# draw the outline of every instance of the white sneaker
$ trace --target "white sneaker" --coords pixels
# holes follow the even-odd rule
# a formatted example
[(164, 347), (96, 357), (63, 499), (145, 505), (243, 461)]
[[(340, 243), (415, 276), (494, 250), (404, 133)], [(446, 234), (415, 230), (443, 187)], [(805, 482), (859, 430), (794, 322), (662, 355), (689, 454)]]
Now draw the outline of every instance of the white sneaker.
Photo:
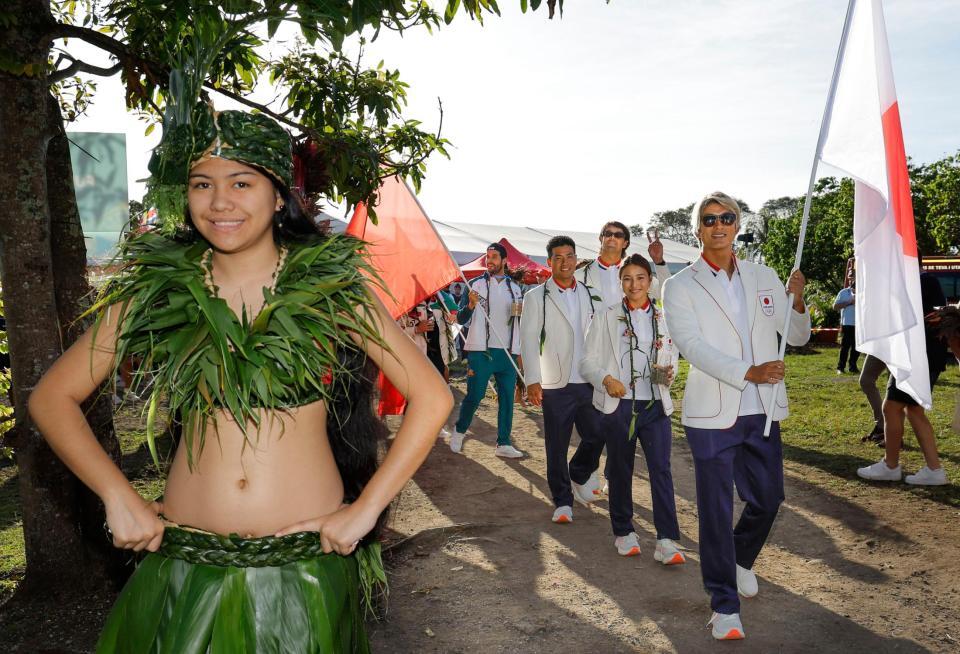
[(498, 445), (495, 449), (495, 455), (504, 458), (521, 458), (525, 455), (511, 445)]
[(443, 426), (438, 433), (438, 438), (444, 438), (449, 439), (451, 436), (451, 432)]
[(744, 639), (745, 633), (738, 613), (730, 614), (725, 614), (714, 612), (707, 626), (712, 626), (712, 634), (715, 639), (720, 640), (735, 640)]
[(554, 512), (552, 518), (552, 522), (560, 524), (565, 524), (573, 522), (573, 516), (572, 507), (568, 506), (559, 506)]
[(598, 473), (595, 470), (584, 485), (584, 488), (599, 498), (603, 491), (601, 490)]
[(902, 476), (901, 468), (899, 465), (892, 469), (887, 466), (885, 460), (881, 459), (880, 461), (869, 466), (857, 469), (858, 476), (867, 480), (882, 481), (900, 481)]
[(454, 431), (450, 438), (449, 444), (452, 451), (459, 454), (462, 450), (464, 440), (466, 435), (460, 432)]
[(752, 598), (758, 594), (758, 582), (755, 574), (752, 570), (736, 565), (737, 590), (739, 594), (746, 598)]
[(588, 504), (597, 500), (601, 497), (590, 490), (591, 480), (595, 479), (591, 477), (582, 485), (576, 483), (571, 481), (572, 492), (576, 500), (584, 504)]
[(925, 466), (913, 475), (906, 475), (904, 480), (907, 484), (916, 485), (945, 485), (948, 483), (945, 471), (943, 467), (933, 470)]
[(634, 531), (627, 535), (618, 537), (615, 540), (615, 545), (620, 556), (634, 556), (639, 555), (641, 551), (637, 535)]
[(655, 560), (666, 565), (673, 565), (684, 564), (686, 561), (685, 557), (675, 542), (670, 539), (659, 539), (656, 544), (654, 555)]

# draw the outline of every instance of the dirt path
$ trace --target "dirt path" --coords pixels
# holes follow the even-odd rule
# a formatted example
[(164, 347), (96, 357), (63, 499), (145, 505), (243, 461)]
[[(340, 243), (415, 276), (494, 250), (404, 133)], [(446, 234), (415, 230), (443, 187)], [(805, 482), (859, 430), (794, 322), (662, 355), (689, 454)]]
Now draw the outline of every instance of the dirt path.
[[(736, 648), (744, 652), (960, 652), (960, 513), (955, 508), (885, 488), (841, 480), (812, 468), (787, 462), (787, 499), (757, 566), (761, 593), (741, 607), (747, 641), (715, 644), (705, 626), (710, 606), (700, 580), (692, 457), (683, 439), (674, 439), (673, 468), (683, 545), (690, 550), (688, 565), (666, 568), (654, 561), (651, 506), (645, 466), (638, 460), (634, 493), (636, 521), (644, 552), (628, 560), (615, 554), (605, 499), (588, 508), (576, 505), (573, 525), (555, 525), (549, 521), (553, 508), (548, 496), (540, 411), (516, 410), (513, 442), (530, 457), (514, 462), (493, 457), (496, 417), (493, 402), (484, 402), (460, 456), (452, 453), (442, 439), (401, 497), (391, 527), (402, 536), (426, 531), (398, 547), (391, 561), (391, 594), (387, 619), (370, 627), (375, 652), (694, 652)], [(464, 387), (456, 385), (458, 403)]]

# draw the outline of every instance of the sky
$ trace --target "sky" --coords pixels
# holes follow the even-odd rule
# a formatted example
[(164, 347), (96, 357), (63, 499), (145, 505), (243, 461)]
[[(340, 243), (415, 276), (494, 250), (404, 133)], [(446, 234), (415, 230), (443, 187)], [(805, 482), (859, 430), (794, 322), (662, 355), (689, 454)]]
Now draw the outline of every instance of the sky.
[[(385, 33), (365, 47), (364, 62), (371, 67), (381, 60), (409, 83), (407, 117), (421, 120), (427, 130), (439, 126), (438, 97), (443, 103), (442, 135), (452, 141), (450, 160), (432, 156), (419, 200), (433, 220), (584, 230), (597, 228), (608, 220), (646, 224), (654, 212), (686, 206), (710, 191), (722, 190), (758, 209), (767, 199), (805, 193), (847, 3), (834, 0), (567, 0), (563, 19), (547, 20), (545, 10), (521, 15), (518, 0), (500, 0), (503, 17), (488, 16), (482, 26), (463, 15), (432, 34), (417, 29), (403, 34)], [(960, 0), (886, 0), (884, 8), (907, 154), (916, 162), (931, 162), (960, 149)], [(73, 125), (72, 131), (126, 131), (131, 199), (141, 197), (148, 156), (160, 130), (144, 139), (144, 124), (116, 109), (123, 106), (119, 80), (99, 80), (98, 99), (90, 114)], [(215, 99), (220, 108), (231, 108), (230, 101)]]

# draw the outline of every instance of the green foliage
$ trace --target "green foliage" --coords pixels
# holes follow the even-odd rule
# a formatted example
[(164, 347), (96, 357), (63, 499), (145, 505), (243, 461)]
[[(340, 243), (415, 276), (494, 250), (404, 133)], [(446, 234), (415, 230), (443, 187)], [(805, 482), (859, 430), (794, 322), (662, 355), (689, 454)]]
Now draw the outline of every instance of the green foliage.
[(839, 288), (825, 288), (822, 282), (813, 279), (805, 286), (804, 297), (811, 314), (811, 322), (813, 327), (834, 327), (839, 326), (840, 312), (832, 307)]
[[(818, 180), (813, 194), (801, 268), (808, 280), (821, 282), (825, 290), (839, 290), (843, 285), (846, 261), (853, 253), (852, 229), (853, 221), (854, 183), (850, 178), (838, 179), (831, 177)], [(793, 267), (802, 214), (802, 204), (798, 203), (792, 216), (771, 222), (769, 226), (767, 237), (761, 248), (767, 265), (773, 267), (782, 279), (786, 279)]]
[[(691, 214), (695, 203), (691, 202), (689, 205), (671, 210), (655, 212), (648, 223), (646, 228), (639, 224), (630, 226), (631, 235), (640, 236), (645, 234), (646, 229), (657, 228), (661, 237), (694, 247), (699, 247), (699, 242), (691, 227)], [(735, 198), (739, 205), (744, 216), (750, 213), (749, 205), (739, 198)]]
[(960, 247), (960, 152), (930, 164), (910, 167), (911, 187), (916, 222), (918, 246), (924, 254), (944, 254), (954, 252)]
[[(690, 217), (694, 202), (687, 206), (672, 210), (656, 212), (651, 218), (646, 228), (658, 228), (661, 237), (695, 247), (700, 246), (692, 231)], [(639, 224), (630, 227), (633, 236), (641, 236), (646, 232)]]

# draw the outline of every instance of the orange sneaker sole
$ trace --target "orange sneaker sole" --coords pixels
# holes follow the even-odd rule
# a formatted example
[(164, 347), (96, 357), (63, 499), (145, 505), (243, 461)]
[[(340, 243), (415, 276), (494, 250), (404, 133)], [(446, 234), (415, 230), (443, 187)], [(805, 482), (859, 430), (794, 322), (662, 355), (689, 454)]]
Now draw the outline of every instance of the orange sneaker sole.
[(642, 552), (641, 551), (639, 547), (633, 547), (626, 553), (620, 555), (629, 557), (638, 555)]
[(559, 524), (568, 524), (572, 522), (572, 519), (564, 515), (560, 515), (555, 521), (554, 519), (554, 523)]
[(669, 560), (662, 562), (666, 565), (676, 565), (685, 564), (686, 560), (682, 554), (677, 551)]
[(740, 630), (736, 629), (732, 629), (721, 638), (718, 640), (737, 640), (744, 639), (744, 634)]

